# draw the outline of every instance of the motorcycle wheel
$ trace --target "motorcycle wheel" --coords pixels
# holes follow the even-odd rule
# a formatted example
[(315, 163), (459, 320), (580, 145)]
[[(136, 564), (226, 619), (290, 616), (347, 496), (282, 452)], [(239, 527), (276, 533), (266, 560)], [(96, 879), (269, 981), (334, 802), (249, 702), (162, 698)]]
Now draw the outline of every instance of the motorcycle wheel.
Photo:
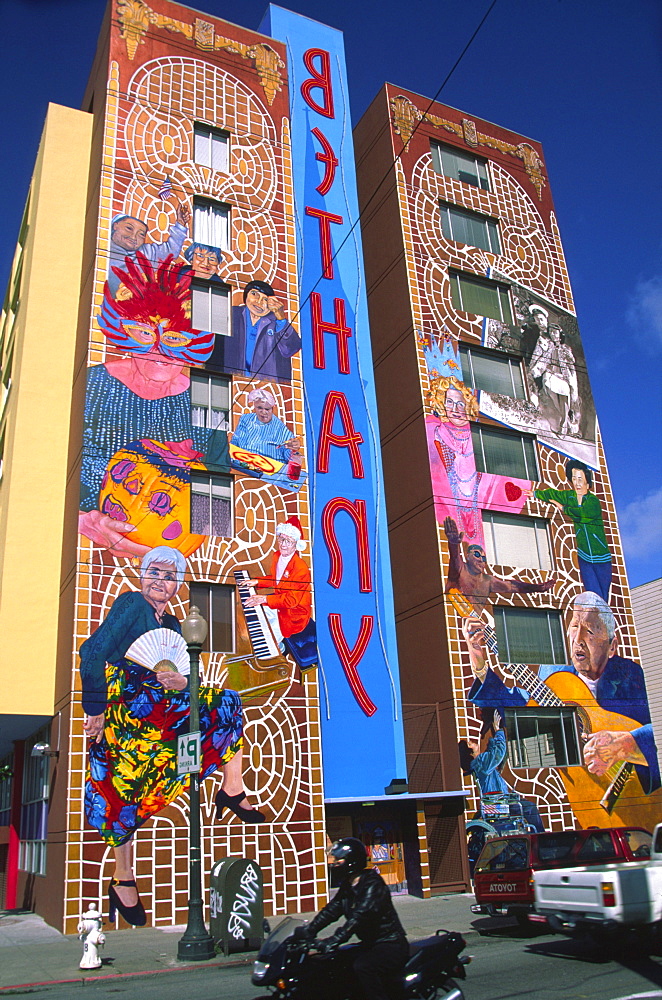
[(437, 995), (438, 1000), (442, 1000), (451, 990), (456, 990), (460, 993), (456, 1000), (465, 1000), (463, 993), (456, 981), (449, 978), (444, 982), (443, 986)]
[(424, 993), (406, 994), (410, 1000), (443, 1000), (451, 990), (459, 990), (459, 996), (455, 1000), (465, 1000), (464, 995), (455, 981), (451, 979), (447, 979), (442, 986), (435, 987), (430, 991)]

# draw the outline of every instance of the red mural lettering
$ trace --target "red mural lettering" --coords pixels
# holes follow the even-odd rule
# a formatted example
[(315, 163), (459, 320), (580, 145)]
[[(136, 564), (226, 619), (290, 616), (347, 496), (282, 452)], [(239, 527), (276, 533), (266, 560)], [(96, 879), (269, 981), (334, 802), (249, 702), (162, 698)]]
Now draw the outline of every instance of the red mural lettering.
[(343, 223), (343, 217), (319, 209), (315, 209), (307, 206), (305, 209), (305, 214), (319, 219), (320, 245), (323, 277), (330, 279), (334, 278), (333, 257), (330, 228), (330, 223), (339, 224)]
[[(306, 79), (301, 86), (301, 92), (304, 99), (311, 109), (322, 115), (331, 119), (335, 118), (331, 74), (330, 56), (328, 51), (320, 49), (313, 48), (306, 51), (303, 56), (303, 60), (306, 67), (311, 74), (311, 78)], [(322, 91), (323, 105), (319, 104), (312, 96), (311, 91), (318, 89)], [(315, 58), (319, 58), (319, 69), (316, 68), (313, 62)]]
[[(361, 479), (365, 476), (359, 447), (364, 441), (362, 435), (355, 429), (348, 401), (344, 393), (337, 390), (330, 390), (326, 397), (320, 423), (320, 433), (317, 460), (317, 471), (324, 473), (329, 472), (330, 446), (347, 447), (349, 451), (353, 477)], [(345, 434), (335, 434), (332, 429), (336, 411), (339, 413)]]
[(330, 556), (331, 564), (328, 582), (332, 586), (339, 589), (343, 576), (343, 558), (335, 530), (335, 517), (341, 511), (348, 513), (354, 522), (356, 529), (360, 592), (367, 593), (372, 591), (372, 581), (366, 509), (365, 501), (360, 499), (353, 502), (343, 497), (336, 497), (328, 502), (323, 511), (321, 521), (323, 536)]
[(324, 333), (331, 333), (336, 335), (337, 341), (337, 349), (338, 369), (339, 373), (350, 374), (350, 362), (348, 346), (348, 340), (352, 335), (351, 329), (346, 325), (345, 304), (344, 299), (334, 298), (334, 323), (325, 321), (322, 316), (322, 305), (320, 293), (312, 292), (310, 296), (310, 301), (314, 367), (322, 369), (326, 368), (325, 354)]
[(362, 615), (359, 633), (354, 646), (350, 651), (342, 626), (341, 614), (331, 613), (328, 617), (330, 634), (337, 652), (350, 687), (360, 707), (369, 717), (375, 714), (377, 707), (367, 693), (358, 673), (357, 667), (365, 653), (371, 638), (374, 624), (374, 616)]
[(316, 159), (325, 164), (325, 173), (320, 183), (316, 188), (320, 195), (325, 196), (330, 190), (334, 181), (335, 173), (339, 161), (335, 156), (333, 148), (326, 137), (319, 128), (316, 127), (311, 130), (312, 134), (317, 138), (323, 148), (323, 152), (316, 152)]

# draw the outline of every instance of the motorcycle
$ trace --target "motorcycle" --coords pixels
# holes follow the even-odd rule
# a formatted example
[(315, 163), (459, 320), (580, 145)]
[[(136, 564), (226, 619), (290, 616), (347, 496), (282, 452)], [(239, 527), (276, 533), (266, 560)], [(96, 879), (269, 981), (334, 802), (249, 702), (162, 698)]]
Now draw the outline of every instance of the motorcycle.
[[(352, 973), (352, 963), (360, 947), (356, 944), (344, 945), (329, 954), (324, 954), (323, 941), (307, 940), (295, 936), (295, 929), (307, 923), (300, 918), (286, 917), (266, 938), (255, 961), (251, 980), (253, 985), (270, 988), (273, 992), (256, 1000), (354, 1000), (360, 992)], [(466, 979), (465, 967), (471, 960), (469, 956), (460, 956), (467, 944), (459, 933), (439, 930), (433, 936), (410, 943), (410, 957), (393, 990), (395, 1000), (464, 1000), (464, 995), (452, 977)]]

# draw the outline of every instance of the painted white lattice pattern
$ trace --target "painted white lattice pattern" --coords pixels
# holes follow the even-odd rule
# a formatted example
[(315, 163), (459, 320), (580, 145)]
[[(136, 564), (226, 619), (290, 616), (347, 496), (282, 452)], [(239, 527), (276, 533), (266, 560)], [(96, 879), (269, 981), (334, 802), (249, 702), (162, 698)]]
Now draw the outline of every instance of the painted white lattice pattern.
[[(231, 205), (231, 246), (222, 265), (223, 278), (238, 287), (256, 276), (287, 289), (289, 315), (297, 313), (297, 283), (289, 125), (283, 118), (283, 146), (266, 105), (241, 81), (216, 65), (197, 58), (169, 57), (154, 59), (134, 72), (123, 97), (118, 64), (111, 65), (103, 155), (102, 194), (88, 364), (104, 363), (108, 347), (97, 325), (108, 261), (110, 221), (118, 211), (145, 219), (149, 242), (163, 242), (175, 220), (176, 200), (162, 200), (158, 194), (167, 175), (178, 200), (204, 196)], [(318, 688), (315, 673), (294, 681), (295, 667), (291, 662), (289, 686), (244, 707), (244, 781), (249, 794), (269, 815), (264, 827), (246, 827), (229, 812), (218, 822), (214, 815), (214, 798), (220, 778), (212, 775), (203, 785), (203, 871), (208, 872), (215, 860), (229, 854), (253, 857), (265, 871), (265, 898), (268, 913), (317, 909), (327, 898)], [(80, 913), (93, 898), (104, 899), (113, 866), (112, 852), (104, 847), (96, 831), (87, 829), (82, 811), (86, 756), (77, 649), (105, 617), (120, 592), (139, 589), (139, 560), (113, 557), (80, 537), (71, 684), (72, 696), (69, 750), (69, 822), (64, 929), (73, 932)], [(296, 513), (309, 542), (308, 485), (289, 495), (249, 476), (235, 476), (235, 535), (231, 538), (209, 538), (187, 561), (192, 579), (233, 584), (233, 569), (246, 567), (264, 573), (274, 549), (276, 524)], [(186, 920), (188, 873), (188, 807), (186, 793), (137, 831), (135, 839), (136, 870), (141, 897), (155, 924), (166, 925)], [(303, 441), (305, 437), (300, 356), (293, 357), (291, 386), (233, 378), (232, 427), (247, 408), (247, 391), (263, 383), (277, 396), (277, 414)], [(193, 121), (206, 122), (230, 132), (229, 172), (213, 171), (193, 162)], [(201, 682), (221, 686), (226, 678), (223, 653), (202, 654)], [(180, 621), (189, 610), (185, 584), (168, 608)]]

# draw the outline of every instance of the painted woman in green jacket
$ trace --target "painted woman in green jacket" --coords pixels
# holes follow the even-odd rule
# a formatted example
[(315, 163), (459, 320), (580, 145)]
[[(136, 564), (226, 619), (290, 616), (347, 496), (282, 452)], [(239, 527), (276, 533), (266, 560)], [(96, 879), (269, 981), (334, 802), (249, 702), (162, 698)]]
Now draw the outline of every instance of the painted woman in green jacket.
[(593, 472), (582, 462), (574, 459), (567, 462), (565, 468), (567, 481), (572, 484), (572, 489), (560, 490), (548, 488), (532, 490), (528, 495), (551, 504), (564, 513), (575, 524), (579, 568), (584, 589), (599, 594), (608, 604), (612, 573), (612, 558), (605, 534), (601, 502), (591, 490), (593, 485)]

